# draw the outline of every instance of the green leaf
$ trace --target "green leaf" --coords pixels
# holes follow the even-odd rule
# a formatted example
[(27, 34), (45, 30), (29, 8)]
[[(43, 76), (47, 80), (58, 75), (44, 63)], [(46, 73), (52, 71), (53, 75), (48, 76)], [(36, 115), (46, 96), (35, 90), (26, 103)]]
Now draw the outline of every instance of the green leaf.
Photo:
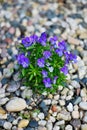
[(29, 79), (30, 82), (33, 78), (33, 75), (31, 75)]
[(22, 75), (25, 76), (26, 72), (26, 70), (24, 69), (22, 69)]

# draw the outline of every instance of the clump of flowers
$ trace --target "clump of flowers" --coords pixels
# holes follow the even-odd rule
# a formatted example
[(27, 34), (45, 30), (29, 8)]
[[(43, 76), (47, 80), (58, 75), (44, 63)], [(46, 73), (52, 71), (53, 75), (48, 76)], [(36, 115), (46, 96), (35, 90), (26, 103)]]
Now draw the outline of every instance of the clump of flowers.
[(21, 76), (24, 80), (24, 84), (27, 86), (31, 87), (35, 92), (39, 92), (41, 93), (45, 91), (52, 93), (56, 91), (57, 90), (59, 85), (63, 85), (66, 80), (66, 79), (68, 72), (68, 65), (70, 62), (74, 62), (74, 64), (77, 60), (77, 56), (67, 50), (67, 46), (65, 41), (64, 40), (58, 41), (60, 40), (56, 37), (58, 36), (51, 37), (48, 41), (47, 36), (47, 35), (44, 31), (39, 38), (36, 34), (35, 36), (35, 34), (28, 37), (26, 37), (22, 39), (22, 43), (19, 46), (19, 52), (20, 52), (17, 56), (17, 60), (19, 65), (20, 65)]

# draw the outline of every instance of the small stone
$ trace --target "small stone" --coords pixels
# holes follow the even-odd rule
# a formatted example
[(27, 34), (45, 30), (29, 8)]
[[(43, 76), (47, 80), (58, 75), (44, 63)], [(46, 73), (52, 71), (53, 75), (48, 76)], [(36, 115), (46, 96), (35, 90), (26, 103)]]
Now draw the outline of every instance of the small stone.
[(57, 106), (55, 105), (53, 105), (51, 109), (53, 112), (57, 112)]
[(12, 83), (11, 81), (7, 88), (7, 91), (10, 92), (14, 92), (20, 87), (20, 83), (12, 81)]
[(63, 120), (56, 122), (55, 126), (56, 124), (56, 126), (60, 126), (65, 124), (65, 121)]
[(82, 99), (81, 98), (80, 96), (76, 98), (73, 102), (74, 105), (76, 105), (80, 103)]
[(58, 113), (57, 118), (57, 120), (62, 119), (66, 121), (70, 121), (71, 119), (70, 113), (64, 110), (65, 111), (60, 111), (62, 112)]
[(6, 112), (1, 106), (0, 109), (0, 114), (6, 114)]
[(59, 95), (55, 95), (54, 98), (55, 100), (59, 100)]
[(16, 28), (16, 31), (15, 36), (18, 37), (21, 35), (20, 29), (18, 28)]
[(81, 39), (87, 39), (87, 32), (85, 32), (81, 33), (82, 34), (78, 37)]
[(4, 88), (0, 88), (0, 98), (6, 97), (5, 96), (5, 89)]
[(71, 80), (71, 85), (75, 88), (80, 88), (80, 85), (77, 81), (73, 80), (72, 82)]
[(82, 110), (87, 110), (87, 102), (80, 102), (80, 104), (79, 105)]
[(64, 106), (65, 104), (65, 100), (59, 100), (59, 102), (60, 106)]
[(38, 116), (39, 119), (44, 119), (44, 113), (39, 113)]
[(19, 75), (21, 74), (18, 72), (17, 73), (13, 75), (14, 82), (15, 81), (19, 81), (20, 79)]
[(71, 120), (70, 123), (74, 128), (74, 129), (78, 128), (79, 129), (81, 125), (81, 121), (78, 119), (73, 119), (75, 120)]
[(72, 37), (68, 37), (68, 42), (71, 44), (75, 45), (79, 45), (80, 43), (80, 41), (79, 40)]
[(5, 121), (6, 120), (0, 119), (0, 127), (2, 127), (4, 125)]
[(67, 125), (65, 128), (65, 130), (73, 130), (73, 127), (71, 125)]
[[(26, 104), (25, 100), (21, 98), (16, 97), (12, 99), (6, 104), (6, 110), (10, 112), (17, 112), (22, 110), (26, 108)], [(15, 106), (16, 106), (16, 107), (15, 108)]]
[(52, 130), (53, 128), (53, 124), (51, 122), (47, 122), (47, 126), (46, 124), (47, 130)]
[(80, 97), (86, 97), (87, 96), (86, 92), (87, 93), (86, 87), (85, 89), (84, 87), (81, 91), (80, 95), (82, 96)]
[(7, 98), (0, 98), (0, 105), (2, 105), (6, 104), (7, 100), (8, 101), (10, 100)]
[(78, 111), (73, 111), (72, 114), (73, 119), (78, 119), (80, 116)]
[(47, 130), (47, 128), (45, 127), (40, 126), (39, 125), (38, 130)]
[(71, 112), (73, 111), (73, 107), (72, 103), (69, 103), (68, 107), (67, 105), (67, 109), (70, 113)]
[(67, 94), (69, 90), (68, 88), (64, 88), (62, 92), (60, 93), (63, 95), (67, 95)]
[(58, 126), (54, 126), (53, 130), (60, 130), (60, 127)]
[(31, 127), (35, 127), (33, 128), (38, 127), (38, 122), (35, 120), (31, 120), (29, 123), (30, 128)]
[(18, 128), (22, 128), (26, 127), (29, 123), (29, 120), (25, 119), (23, 119), (19, 122), (18, 127)]
[(87, 115), (85, 115), (83, 119), (83, 121), (87, 123)]
[(81, 130), (87, 130), (87, 124), (82, 124), (81, 126)]
[(51, 100), (49, 98), (48, 100), (44, 100), (44, 101), (46, 105), (50, 105), (51, 104)]
[(46, 125), (46, 121), (45, 120), (41, 120), (37, 123), (41, 126), (45, 126)]
[(32, 90), (28, 88), (26, 88), (22, 93), (22, 97), (24, 98), (28, 98), (32, 96), (33, 94)]
[(6, 68), (5, 68), (3, 72), (3, 75), (8, 78), (11, 77), (12, 73), (13, 75), (14, 70), (11, 68), (12, 69)]
[(54, 118), (56, 117), (50, 116), (49, 121), (50, 122), (55, 122), (56, 119)]
[(9, 122), (5, 122), (3, 126), (6, 130), (10, 130), (12, 126), (13, 125)]

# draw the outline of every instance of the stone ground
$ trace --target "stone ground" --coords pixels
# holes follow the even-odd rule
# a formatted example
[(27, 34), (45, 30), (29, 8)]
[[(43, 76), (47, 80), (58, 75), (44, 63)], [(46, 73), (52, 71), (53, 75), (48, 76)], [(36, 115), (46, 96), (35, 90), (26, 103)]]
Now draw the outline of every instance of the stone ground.
[[(0, 0), (0, 130), (87, 130), (87, 0), (64, 0), (49, 0)], [(19, 76), (18, 66), (16, 65), (15, 56), (18, 52), (16, 46), (20, 41), (20, 37), (24, 35), (28, 36), (32, 33), (36, 33), (38, 35), (45, 31), (50, 35), (56, 35), (65, 39), (68, 44), (68, 49), (75, 53), (78, 57), (78, 63), (73, 65), (71, 63), (69, 67), (68, 82), (65, 89), (61, 85), (57, 92), (53, 95), (44, 93), (43, 95), (34, 95), (31, 89), (27, 88), (21, 84), (21, 80), (17, 77)]]

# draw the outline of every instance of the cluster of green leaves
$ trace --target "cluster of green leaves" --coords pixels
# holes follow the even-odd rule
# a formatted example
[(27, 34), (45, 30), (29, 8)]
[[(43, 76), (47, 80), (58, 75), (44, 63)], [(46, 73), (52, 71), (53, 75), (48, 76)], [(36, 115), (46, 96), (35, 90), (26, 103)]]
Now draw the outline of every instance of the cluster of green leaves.
[(58, 76), (58, 78), (55, 85), (54, 83), (52, 88), (46, 88), (43, 83), (43, 77), (41, 73), (43, 69), (43, 68), (38, 67), (37, 63), (37, 59), (43, 57), (43, 52), (47, 50), (50, 50), (50, 42), (47, 42), (47, 46), (43, 46), (40, 44), (36, 43), (29, 47), (25, 48), (22, 44), (20, 45), (19, 46), (19, 51), (20, 51), (26, 55), (29, 59), (30, 60), (30, 64), (28, 68), (24, 68), (21, 66), (20, 65), (21, 78), (24, 79), (23, 82), (23, 84), (31, 88), (35, 92), (41, 93), (45, 92), (45, 91), (49, 93), (53, 93), (57, 91), (58, 90), (58, 86), (60, 85), (64, 85), (64, 84), (66, 80), (66, 76), (62, 73), (60, 72), (60, 68), (64, 66), (64, 61), (61, 56), (60, 58), (58, 55), (58, 54), (55, 53), (54, 50), (50, 52), (52, 53), (51, 60), (47, 59), (46, 62), (51, 64), (49, 65), (53, 67), (53, 72), (49, 72), (49, 70), (47, 66), (44, 67), (45, 70), (48, 71), (48, 76), (51, 78), (55, 77), (53, 76)]

